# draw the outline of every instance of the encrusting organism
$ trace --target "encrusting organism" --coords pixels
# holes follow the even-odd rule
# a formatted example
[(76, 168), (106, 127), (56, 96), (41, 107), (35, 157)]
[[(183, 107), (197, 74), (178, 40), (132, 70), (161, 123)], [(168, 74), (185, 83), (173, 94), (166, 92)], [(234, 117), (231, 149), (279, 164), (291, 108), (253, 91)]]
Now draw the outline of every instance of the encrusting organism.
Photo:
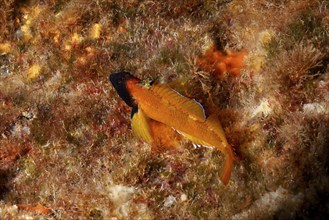
[(244, 59), (247, 54), (247, 52), (246, 51), (234, 52), (230, 51), (226, 51), (226, 54), (223, 53), (219, 51), (214, 47), (211, 47), (201, 56), (197, 59), (197, 65), (203, 70), (209, 72), (213, 72), (215, 78), (220, 79), (227, 77), (227, 75), (235, 76), (239, 76), (241, 71), (245, 66)]
[(230, 178), (234, 159), (234, 154), (231, 147), (228, 143), (218, 118), (215, 114), (206, 117), (203, 107), (196, 101), (183, 96), (166, 85), (153, 83), (145, 83), (128, 72), (118, 72), (110, 75), (110, 80), (119, 95), (132, 109), (131, 117), (132, 119), (132, 128), (135, 134), (147, 142), (152, 144), (154, 141), (154, 133), (158, 131), (149, 122), (153, 120), (170, 127), (190, 140), (196, 145), (213, 147), (221, 151), (225, 156), (225, 163), (224, 168), (221, 174), (221, 180), (224, 184), (228, 183)]

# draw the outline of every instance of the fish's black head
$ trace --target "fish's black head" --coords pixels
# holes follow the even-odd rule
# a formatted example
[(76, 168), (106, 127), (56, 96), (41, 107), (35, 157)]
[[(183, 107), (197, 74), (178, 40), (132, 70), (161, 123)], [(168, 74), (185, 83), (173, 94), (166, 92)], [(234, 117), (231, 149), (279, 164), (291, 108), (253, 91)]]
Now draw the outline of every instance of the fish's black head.
[(123, 99), (128, 106), (133, 107), (134, 105), (133, 99), (132, 98), (126, 86), (126, 82), (128, 79), (137, 78), (132, 75), (132, 74), (128, 72), (122, 71), (123, 72), (118, 72), (110, 74), (109, 79), (117, 92), (121, 99)]

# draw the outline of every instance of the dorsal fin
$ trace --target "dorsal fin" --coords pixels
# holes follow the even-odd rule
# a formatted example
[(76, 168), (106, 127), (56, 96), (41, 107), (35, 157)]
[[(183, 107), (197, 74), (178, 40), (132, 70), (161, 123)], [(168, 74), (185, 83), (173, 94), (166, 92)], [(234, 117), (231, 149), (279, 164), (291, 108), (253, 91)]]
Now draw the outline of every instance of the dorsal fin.
[[(149, 125), (149, 119), (144, 113), (141, 109), (137, 109), (137, 111), (138, 112), (133, 113), (132, 118), (132, 122), (131, 122), (133, 133), (138, 137), (142, 139), (148, 143), (151, 143), (153, 140), (150, 130)], [(135, 112), (136, 110), (136, 109), (134, 110)]]
[(168, 102), (171, 105), (179, 109), (181, 109), (191, 117), (197, 120), (205, 121), (205, 113), (203, 108), (201, 104), (196, 101), (196, 100), (185, 97), (169, 87), (165, 85), (160, 84), (156, 84), (149, 89), (162, 99), (162, 101)]

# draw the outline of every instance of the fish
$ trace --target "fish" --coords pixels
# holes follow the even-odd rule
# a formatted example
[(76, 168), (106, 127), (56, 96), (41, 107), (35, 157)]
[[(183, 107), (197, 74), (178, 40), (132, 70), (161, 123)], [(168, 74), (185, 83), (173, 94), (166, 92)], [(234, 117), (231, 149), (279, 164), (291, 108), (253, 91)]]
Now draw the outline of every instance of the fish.
[(215, 148), (224, 154), (225, 158), (224, 167), (220, 175), (220, 179), (224, 185), (228, 185), (233, 167), (233, 162), (235, 158), (233, 150), (231, 146), (227, 141), (225, 134), (217, 115), (213, 114), (206, 116), (204, 108), (200, 103), (193, 99), (188, 98), (177, 92), (165, 84), (157, 83), (150, 81), (144, 81), (134, 76), (129, 72), (123, 71), (110, 74), (109, 79), (119, 96), (128, 106), (132, 108), (131, 117), (132, 130), (138, 137), (144, 140), (148, 143), (154, 142), (154, 131), (151, 126), (154, 121), (158, 122), (173, 129), (183, 136), (190, 140), (196, 146), (202, 146)]

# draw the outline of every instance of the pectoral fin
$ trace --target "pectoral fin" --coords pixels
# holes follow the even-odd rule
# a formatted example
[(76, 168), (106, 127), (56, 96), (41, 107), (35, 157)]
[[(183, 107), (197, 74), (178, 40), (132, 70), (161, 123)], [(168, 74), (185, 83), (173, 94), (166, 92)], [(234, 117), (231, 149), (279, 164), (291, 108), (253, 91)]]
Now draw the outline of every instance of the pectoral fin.
[(141, 109), (134, 109), (132, 110), (136, 112), (134, 113), (132, 113), (132, 122), (131, 122), (133, 133), (138, 137), (142, 139), (148, 143), (152, 143), (153, 139), (150, 131), (149, 122), (150, 119), (147, 117)]

